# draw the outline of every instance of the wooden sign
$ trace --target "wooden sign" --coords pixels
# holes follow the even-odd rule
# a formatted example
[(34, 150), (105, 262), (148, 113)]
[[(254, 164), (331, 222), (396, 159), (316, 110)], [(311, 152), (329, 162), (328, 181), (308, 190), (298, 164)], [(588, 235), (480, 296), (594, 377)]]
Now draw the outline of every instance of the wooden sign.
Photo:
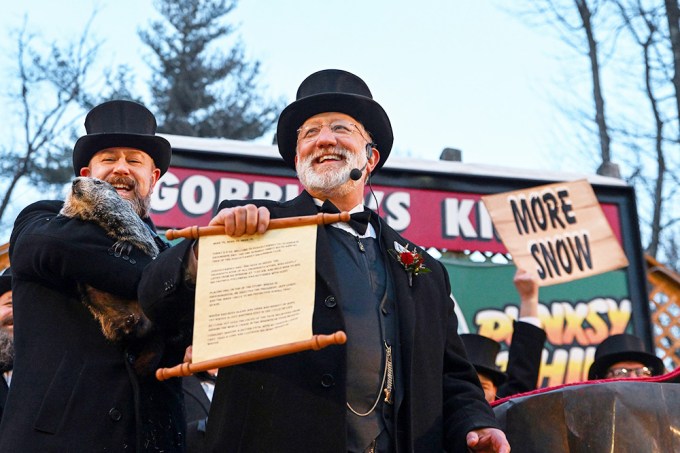
[(481, 197), (491, 217), (495, 228), (517, 266), (535, 275), (541, 287), (570, 281), (626, 267), (628, 262), (604, 215), (591, 186), (586, 179), (547, 185)]

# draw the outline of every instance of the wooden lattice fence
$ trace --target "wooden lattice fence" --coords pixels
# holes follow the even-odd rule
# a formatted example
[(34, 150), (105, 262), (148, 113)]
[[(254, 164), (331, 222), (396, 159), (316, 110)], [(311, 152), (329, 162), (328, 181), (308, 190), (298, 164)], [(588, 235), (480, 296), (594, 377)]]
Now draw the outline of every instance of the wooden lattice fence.
[(650, 289), (649, 298), (651, 317), (656, 353), (664, 362), (668, 371), (674, 370), (680, 366), (680, 274), (670, 270), (650, 256), (646, 256), (647, 266), (647, 277)]

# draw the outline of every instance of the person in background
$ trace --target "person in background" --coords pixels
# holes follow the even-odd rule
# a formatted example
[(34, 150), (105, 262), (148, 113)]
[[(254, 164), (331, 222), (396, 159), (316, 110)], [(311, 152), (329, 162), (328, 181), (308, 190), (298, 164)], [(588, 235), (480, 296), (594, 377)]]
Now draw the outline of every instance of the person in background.
[(6, 268), (0, 276), (0, 371), (2, 375), (0, 382), (0, 419), (2, 418), (11, 380), (14, 360), (13, 307), (12, 309), (11, 268)]
[[(443, 265), (396, 232), (375, 213), (363, 205), (368, 178), (386, 163), (394, 136), (388, 116), (359, 77), (343, 70), (323, 70), (310, 75), (300, 84), (295, 101), (285, 108), (279, 117), (277, 133), (279, 151), (286, 164), (296, 171), (304, 191), (291, 201), (224, 201), (209, 225), (220, 226), (231, 236), (266, 232), (270, 218), (316, 215), (320, 209), (326, 212), (348, 211), (355, 214), (352, 222), (317, 227), (316, 252), (316, 279), (313, 324), (313, 334), (330, 334), (340, 329), (347, 333), (347, 344), (220, 369), (207, 427), (208, 451), (345, 452), (458, 452), (469, 451), (507, 453), (511, 449), (487, 402), (459, 337), (448, 275)], [(190, 240), (173, 247), (172, 256), (162, 256), (146, 268), (140, 287), (140, 300), (152, 321), (169, 326), (193, 311), (193, 300), (163, 289), (162, 282), (170, 276), (184, 276), (185, 280), (194, 281), (196, 256)]]
[(653, 354), (648, 353), (641, 338), (630, 334), (617, 334), (607, 338), (597, 347), (594, 358), (588, 373), (588, 380), (620, 378), (648, 377), (661, 375), (665, 373), (665, 368), (661, 359)]
[[(64, 202), (44, 199), (27, 207), (17, 217), (10, 239), (10, 258), (12, 267), (16, 357), (11, 388), (0, 427), (0, 452), (102, 452), (183, 452), (185, 426), (180, 378), (159, 383), (153, 375), (140, 374), (139, 352), (144, 351), (147, 343), (133, 334), (122, 341), (113, 341), (105, 336), (103, 326), (83, 301), (82, 289), (86, 284), (100, 295), (110, 295), (115, 306), (136, 306), (137, 288), (144, 268), (153, 258), (133, 246), (121, 253), (103, 225), (60, 214)], [(153, 235), (154, 227), (149, 217), (150, 196), (156, 183), (169, 166), (172, 151), (168, 140), (155, 135), (157, 121), (147, 108), (132, 101), (109, 101), (94, 107), (85, 118), (86, 135), (79, 138), (73, 149), (74, 175), (95, 178), (109, 182), (121, 197), (134, 207), (135, 213)], [(168, 341), (161, 343), (154, 359), (164, 366), (182, 361), (186, 344), (177, 346), (169, 335)], [(97, 207), (100, 216), (114, 218), (121, 213), (108, 211), (102, 201)], [(152, 236), (162, 256), (168, 246), (156, 236)], [(138, 317), (126, 318), (133, 326)], [(84, 203), (82, 209), (94, 208)]]
[(485, 399), (490, 403), (498, 399), (498, 390), (500, 386), (507, 382), (509, 376), (496, 365), (497, 356), (500, 350), (500, 343), (490, 338), (478, 334), (464, 333), (460, 335), (466, 350), (469, 361), (473, 364), (484, 392)]
[(538, 285), (532, 274), (521, 269), (517, 269), (513, 278), (513, 282), (520, 297), (519, 319), (513, 323), (513, 333), (508, 354), (508, 362), (505, 374), (496, 365), (497, 355), (500, 349), (500, 344), (492, 339), (476, 334), (465, 334), (461, 335), (471, 362), (475, 367), (485, 392), (486, 399), (490, 402), (509, 396), (530, 391), (536, 389), (546, 336), (538, 316)]

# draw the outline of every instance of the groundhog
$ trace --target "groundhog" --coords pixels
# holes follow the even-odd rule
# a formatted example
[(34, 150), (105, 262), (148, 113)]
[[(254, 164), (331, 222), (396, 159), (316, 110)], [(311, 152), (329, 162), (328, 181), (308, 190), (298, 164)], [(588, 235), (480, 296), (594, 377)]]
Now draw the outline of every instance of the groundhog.
[[(130, 202), (120, 197), (114, 187), (106, 182), (95, 178), (77, 177), (73, 182), (60, 214), (67, 217), (96, 223), (105, 231), (108, 236), (116, 241), (110, 250), (118, 256), (129, 257), (133, 247), (154, 258), (158, 255), (159, 250), (149, 229), (134, 211)], [(138, 352), (138, 358), (134, 366), (141, 375), (151, 373), (161, 352), (159, 336), (154, 333), (152, 323), (144, 314), (137, 300), (124, 299), (82, 283), (77, 286), (83, 303), (99, 323), (103, 334), (110, 341), (121, 344)]]
[(114, 187), (106, 182), (95, 178), (83, 177), (78, 177), (73, 180), (71, 190), (60, 212), (64, 216), (93, 222), (99, 225), (106, 233), (110, 237), (117, 240), (113, 247), (116, 253), (128, 255), (132, 247), (136, 247), (146, 254), (154, 258), (158, 255), (159, 251), (150, 230), (134, 211), (130, 201), (121, 198)]

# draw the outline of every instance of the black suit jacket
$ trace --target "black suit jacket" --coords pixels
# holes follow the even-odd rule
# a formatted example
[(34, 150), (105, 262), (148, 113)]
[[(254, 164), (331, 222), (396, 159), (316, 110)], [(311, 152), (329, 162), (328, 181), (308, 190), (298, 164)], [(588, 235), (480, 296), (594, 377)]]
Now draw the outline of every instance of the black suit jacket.
[(182, 378), (182, 384), (184, 395), (186, 419), (187, 421), (187, 434), (186, 441), (188, 453), (203, 453), (205, 449), (206, 422), (211, 404), (201, 384), (201, 379), (196, 375), (191, 375)]
[[(136, 249), (125, 259), (108, 252), (114, 242), (95, 224), (57, 215), (63, 203), (58, 201), (42, 201), (29, 206), (17, 217), (10, 241), (10, 256), (12, 264), (15, 356), (12, 385), (0, 427), (0, 452), (63, 452), (78, 451), (139, 452), (158, 447), (170, 451), (181, 451), (184, 433), (181, 382), (176, 379), (160, 383), (153, 376), (139, 378), (130, 365), (136, 359), (124, 346), (110, 342), (103, 335), (99, 324), (81, 301), (75, 286), (79, 281), (124, 298), (135, 299), (143, 268), (153, 260)], [(167, 343), (161, 366), (170, 366), (182, 361), (184, 349)]]
[[(466, 451), (465, 435), (472, 429), (497, 426), (493, 413), (485, 400), (475, 371), (466, 358), (464, 348), (457, 332), (458, 321), (455, 315), (448, 276), (440, 263), (421, 251), (431, 272), (414, 277), (412, 288), (403, 267), (390, 256), (384, 258), (394, 279), (398, 308), (401, 358), (403, 365), (403, 394), (398, 395), (399, 414), (396, 422), (401, 452)], [(208, 422), (208, 451), (234, 452), (267, 451), (288, 452), (311, 451), (346, 453), (346, 350), (344, 346), (331, 346), (319, 351), (309, 351), (220, 370)], [(336, 298), (340, 281), (333, 265), (325, 227), (319, 226), (317, 237), (316, 283), (313, 322), (313, 334), (328, 334), (344, 329), (344, 320)], [(193, 311), (192, 300), (183, 300), (157, 284), (166, 277), (179, 275), (183, 258), (176, 246), (175, 256), (162, 257), (146, 268), (140, 287), (140, 299), (152, 319), (171, 324), (172, 318)], [(253, 201), (240, 202), (267, 206), (273, 218), (316, 214), (317, 209), (310, 195), (305, 192), (289, 202)], [(395, 241), (412, 249), (412, 245), (381, 221), (380, 238), (385, 249), (393, 249)], [(224, 201), (219, 208), (232, 206)]]
[(1, 421), (4, 410), (5, 405), (9, 390), (7, 383), (4, 378), (0, 375), (0, 419)]
[(184, 395), (186, 420), (189, 422), (205, 419), (208, 415), (210, 407), (210, 402), (201, 384), (201, 380), (195, 375), (191, 375), (182, 378), (182, 384)]

